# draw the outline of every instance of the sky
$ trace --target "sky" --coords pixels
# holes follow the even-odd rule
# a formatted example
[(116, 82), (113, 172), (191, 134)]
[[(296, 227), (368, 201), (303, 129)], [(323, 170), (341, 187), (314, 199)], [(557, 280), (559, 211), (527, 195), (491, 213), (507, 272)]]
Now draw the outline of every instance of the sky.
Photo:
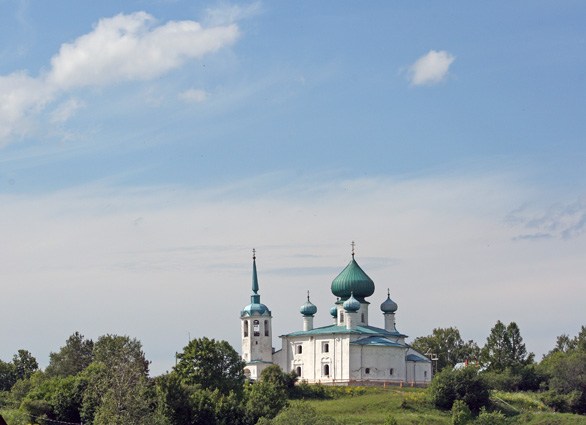
[(540, 359), (562, 334), (576, 335), (585, 322), (586, 230), (586, 3), (579, 1), (547, 2), (355, 2), (321, 1), (196, 2), (184, 0), (68, 1), (0, 0), (0, 287), (3, 303), (0, 313), (0, 359), (7, 361), (20, 348), (29, 349), (43, 368), (75, 330), (94, 340), (105, 334), (128, 335), (141, 340), (154, 376), (173, 368), (175, 355), (190, 339), (205, 336), (226, 340), (240, 351), (239, 312), (250, 300), (252, 248), (256, 248), (261, 300), (272, 310), (274, 348), (281, 348), (278, 336), (302, 328), (300, 309), (308, 290), (318, 309), (315, 326), (330, 325), (331, 282), (350, 260), (351, 242), (356, 241), (356, 260), (375, 282), (377, 292), (369, 299), (371, 324), (383, 327), (383, 316), (376, 313), (388, 290), (398, 304), (397, 327), (412, 340), (439, 327), (457, 326), (463, 338), (482, 345), (497, 320), (517, 323), (528, 349)]

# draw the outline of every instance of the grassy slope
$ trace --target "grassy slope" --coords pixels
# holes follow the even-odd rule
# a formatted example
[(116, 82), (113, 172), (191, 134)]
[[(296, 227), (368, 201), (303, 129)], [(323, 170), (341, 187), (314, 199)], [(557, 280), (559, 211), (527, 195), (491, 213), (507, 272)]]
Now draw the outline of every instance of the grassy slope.
[[(345, 424), (384, 424), (386, 419), (390, 416), (394, 417), (400, 425), (415, 424), (451, 424), (451, 412), (443, 412), (435, 409), (427, 399), (425, 390), (392, 388), (387, 390), (376, 388), (369, 388), (361, 392), (352, 392), (348, 395), (331, 400), (318, 401), (314, 400), (307, 402), (319, 412), (333, 417)], [(496, 392), (492, 397), (496, 409), (508, 415), (510, 423), (516, 424), (547, 425), (586, 424), (586, 416), (553, 413), (534, 394), (520, 393), (508, 393)]]

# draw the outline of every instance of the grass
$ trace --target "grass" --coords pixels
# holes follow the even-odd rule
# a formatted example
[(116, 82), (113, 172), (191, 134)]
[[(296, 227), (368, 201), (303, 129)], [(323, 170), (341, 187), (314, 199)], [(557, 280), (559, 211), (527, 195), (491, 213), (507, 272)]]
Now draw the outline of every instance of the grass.
[(345, 424), (383, 424), (392, 416), (401, 424), (423, 424), (438, 425), (451, 423), (451, 414), (447, 412), (442, 412), (435, 409), (428, 400), (425, 391), (420, 389), (390, 389), (368, 388), (360, 393), (349, 396), (344, 396), (331, 400), (324, 400), (320, 401), (314, 400), (307, 402), (319, 412), (333, 417)]
[[(410, 388), (354, 388), (345, 392), (341, 390), (336, 398), (327, 400), (310, 400), (306, 402), (320, 413), (333, 417), (344, 424), (385, 424), (391, 416), (400, 425), (428, 424), (432, 425), (451, 424), (451, 412), (447, 412), (436, 409), (429, 400), (424, 389)], [(496, 391), (491, 394), (492, 410), (502, 411), (508, 418), (506, 423), (513, 424), (546, 425), (586, 425), (586, 416), (555, 413), (542, 402), (537, 394), (529, 393), (509, 393)]]

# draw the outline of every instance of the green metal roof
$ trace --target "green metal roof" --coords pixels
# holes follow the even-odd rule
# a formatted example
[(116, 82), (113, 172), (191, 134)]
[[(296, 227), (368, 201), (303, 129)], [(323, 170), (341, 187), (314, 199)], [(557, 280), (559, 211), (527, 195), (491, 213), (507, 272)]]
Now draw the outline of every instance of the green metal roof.
[(405, 357), (406, 361), (419, 362), (424, 362), (429, 363), (431, 362), (428, 358), (419, 356), (415, 354), (410, 354)]
[(256, 258), (254, 254), (253, 256), (252, 288), (251, 301), (249, 305), (245, 306), (241, 313), (241, 317), (248, 316), (254, 316), (258, 315), (265, 316), (271, 316), (271, 312), (268, 307), (260, 302), (260, 294), (258, 294), (259, 289), (257, 273), (256, 264)]
[(366, 346), (366, 345), (371, 346), (399, 347), (403, 348), (407, 348), (407, 345), (392, 341), (384, 337), (376, 336), (370, 336), (351, 342), (351, 344), (361, 345)]
[(350, 262), (332, 282), (331, 286), (331, 290), (334, 295), (341, 298), (343, 302), (348, 299), (352, 293), (358, 301), (363, 302), (365, 297), (371, 296), (374, 292), (375, 288), (374, 283), (370, 277), (365, 273), (357, 263), (353, 256)]
[(283, 335), (281, 336), (305, 336), (335, 334), (348, 334), (377, 335), (386, 337), (390, 336), (397, 337), (408, 337), (398, 332), (389, 332), (384, 329), (368, 326), (357, 326), (356, 329), (347, 329), (346, 326), (330, 325), (327, 326), (316, 328), (306, 331), (298, 331)]

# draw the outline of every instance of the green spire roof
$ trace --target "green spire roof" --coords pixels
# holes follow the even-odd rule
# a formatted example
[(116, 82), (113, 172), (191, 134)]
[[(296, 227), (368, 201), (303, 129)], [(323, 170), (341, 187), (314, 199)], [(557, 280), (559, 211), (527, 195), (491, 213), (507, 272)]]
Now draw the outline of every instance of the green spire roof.
[(259, 289), (257, 273), (256, 262), (255, 250), (253, 250), (253, 264), (252, 283), (252, 290), (254, 294), (257, 294)]
[(350, 262), (333, 281), (331, 287), (332, 292), (335, 296), (339, 297), (344, 301), (348, 299), (352, 293), (357, 300), (364, 303), (364, 298), (373, 295), (375, 288), (374, 283), (370, 277), (364, 272), (354, 259), (354, 253)]
[(253, 265), (252, 282), (252, 286), (251, 303), (245, 307), (241, 312), (241, 317), (247, 316), (260, 315), (266, 315), (271, 316), (271, 313), (267, 306), (260, 302), (260, 294), (258, 294), (259, 289), (257, 273), (256, 262), (255, 250), (253, 250)]

